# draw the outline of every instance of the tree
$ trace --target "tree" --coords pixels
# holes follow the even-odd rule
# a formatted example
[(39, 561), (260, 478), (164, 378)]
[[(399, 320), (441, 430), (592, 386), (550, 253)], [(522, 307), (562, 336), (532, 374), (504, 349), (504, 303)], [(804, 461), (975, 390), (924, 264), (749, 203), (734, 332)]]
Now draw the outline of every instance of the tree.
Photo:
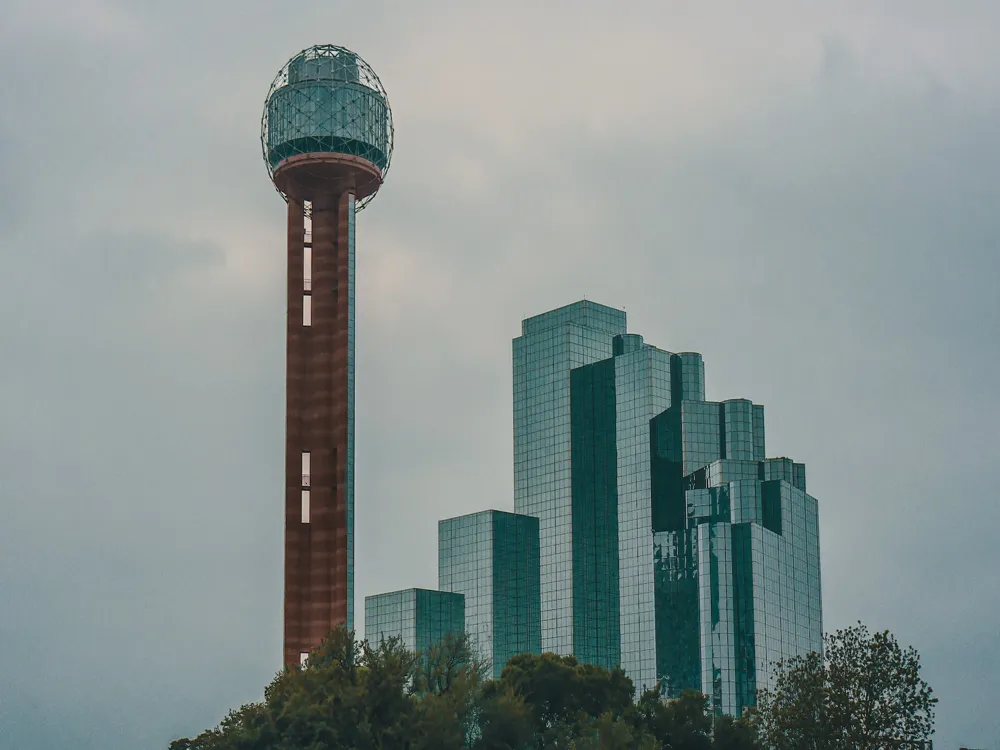
[(447, 634), (437, 643), (417, 655), (414, 685), (415, 692), (440, 694), (449, 691), (456, 682), (470, 679), (477, 684), (483, 681), (488, 670), (486, 660), (473, 648), (468, 635), (459, 635)]
[(477, 750), (516, 750), (527, 747), (534, 736), (535, 720), (533, 713), (521, 696), (516, 694), (510, 686), (496, 682), (487, 682), (480, 697), (476, 720), (478, 735), (471, 744)]
[(447, 638), (424, 653), (412, 654), (395, 638), (374, 645), (356, 641), (353, 633), (340, 627), (310, 655), (305, 668), (285, 668), (265, 689), (264, 700), (232, 710), (218, 725), (194, 738), (174, 741), (170, 750), (630, 750), (882, 750), (928, 739), (932, 730), (934, 697), (919, 676), (919, 657), (913, 649), (902, 650), (887, 631), (871, 635), (861, 625), (827, 638), (826, 656), (813, 652), (780, 666), (773, 691), (761, 692), (758, 710), (748, 717), (710, 716), (708, 696), (688, 690), (675, 699), (665, 701), (656, 690), (644, 692), (635, 702), (632, 682), (620, 668), (607, 670), (556, 654), (521, 654), (511, 659), (498, 680), (485, 679), (487, 670), (465, 638)]
[(415, 703), (418, 717), (412, 740), (414, 750), (444, 750), (466, 748), (474, 741), (479, 731), (480, 698), (486, 669), (484, 661), (471, 646), (468, 636), (447, 635), (438, 643), (416, 656), (417, 667), (411, 691), (420, 699)]
[(206, 731), (194, 739), (176, 740), (170, 750), (307, 750), (350, 748), (361, 750), (404, 747), (415, 718), (415, 710), (404, 686), (412, 679), (415, 658), (396, 641), (389, 640), (374, 648), (355, 641), (353, 632), (339, 627), (310, 655), (305, 669), (293, 668), (281, 671), (266, 688), (263, 702), (246, 705), (224, 717), (218, 728)]
[(781, 750), (886, 750), (928, 741), (933, 731), (934, 707), (937, 701), (930, 687), (920, 676), (919, 654), (911, 647), (903, 649), (887, 630), (871, 634), (862, 623), (825, 638), (825, 656), (815, 652), (778, 664), (773, 690), (760, 691), (755, 721), (765, 746)]
[(713, 750), (760, 750), (761, 747), (757, 740), (757, 732), (749, 715), (745, 715), (739, 718), (734, 718), (730, 716), (721, 716), (716, 719), (713, 731)]
[(512, 694), (521, 698), (531, 714), (535, 746), (544, 747), (549, 745), (560, 746), (591, 733), (590, 724), (606, 713), (616, 722), (631, 705), (634, 692), (633, 684), (620, 667), (608, 670), (589, 664), (581, 664), (573, 657), (547, 653), (539, 655), (522, 654), (512, 657), (491, 690), (508, 689)]
[[(286, 668), (265, 689), (264, 702), (249, 704), (229, 713), (217, 727), (191, 739), (180, 739), (171, 744), (171, 750), (459, 750), (474, 746), (479, 733), (478, 714), (482, 709), (483, 667), (464, 638), (448, 638), (428, 652), (414, 655), (396, 638), (385, 639), (376, 645), (356, 641), (353, 632), (338, 627), (309, 656), (305, 668)], [(506, 750), (504, 744), (483, 747)], [(501, 714), (505, 720), (512, 714)]]
[(573, 741), (572, 750), (657, 750), (662, 746), (653, 737), (624, 720), (616, 719), (611, 712), (606, 712), (594, 720), (588, 722), (579, 739)]
[(656, 688), (644, 692), (627, 715), (627, 721), (657, 741), (655, 747), (673, 750), (709, 750), (712, 746), (712, 720), (708, 714), (708, 697), (698, 691), (686, 690), (676, 699), (664, 700)]
[[(406, 747), (417, 719), (415, 702), (412, 698), (411, 692), (417, 666), (417, 656), (406, 649), (399, 638), (391, 638), (382, 641), (373, 648), (368, 642), (361, 642), (362, 655), (359, 663), (363, 669), (363, 680), (361, 685), (362, 721), (360, 736), (356, 741), (365, 743), (358, 747), (385, 748), (399, 748)], [(316, 667), (311, 655), (306, 675)], [(350, 662), (345, 662), (341, 670), (351, 671)], [(329, 704), (325, 703), (320, 706), (321, 710), (328, 710)]]

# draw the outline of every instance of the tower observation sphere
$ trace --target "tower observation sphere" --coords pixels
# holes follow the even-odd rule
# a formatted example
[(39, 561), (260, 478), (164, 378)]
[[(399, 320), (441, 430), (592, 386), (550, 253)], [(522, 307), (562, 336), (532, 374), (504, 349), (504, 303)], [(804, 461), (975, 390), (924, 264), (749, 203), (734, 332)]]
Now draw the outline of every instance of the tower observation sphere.
[(380, 189), (390, 165), (393, 147), (392, 115), (383, 86), (370, 66), (354, 52), (335, 45), (317, 45), (298, 53), (281, 68), (266, 97), (261, 127), (262, 154), (271, 180), (287, 204), (286, 434), (285, 453), (284, 664), (296, 666), (338, 625), (354, 626), (355, 253), (355, 216)]
[(262, 152), (269, 175), (280, 193), (306, 195), (313, 188), (326, 182), (354, 178), (356, 191), (356, 209), (361, 210), (374, 197), (390, 167), (394, 134), (391, 109), (382, 83), (370, 65), (354, 52), (336, 45), (317, 45), (302, 51), (290, 59), (277, 74), (267, 95), (261, 125)]

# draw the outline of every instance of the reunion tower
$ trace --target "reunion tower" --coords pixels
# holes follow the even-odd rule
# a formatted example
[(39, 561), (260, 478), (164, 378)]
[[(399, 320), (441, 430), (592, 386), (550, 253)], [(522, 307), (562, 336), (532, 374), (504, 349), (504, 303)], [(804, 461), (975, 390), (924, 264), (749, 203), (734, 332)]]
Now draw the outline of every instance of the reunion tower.
[(353, 629), (354, 545), (355, 265), (355, 215), (374, 197), (389, 168), (393, 139), (392, 116), (385, 92), (373, 69), (355, 53), (339, 46), (318, 45), (298, 53), (281, 68), (267, 95), (262, 121), (262, 151), (272, 181), (287, 203), (287, 323), (285, 501), (284, 664), (296, 665), (339, 624)]

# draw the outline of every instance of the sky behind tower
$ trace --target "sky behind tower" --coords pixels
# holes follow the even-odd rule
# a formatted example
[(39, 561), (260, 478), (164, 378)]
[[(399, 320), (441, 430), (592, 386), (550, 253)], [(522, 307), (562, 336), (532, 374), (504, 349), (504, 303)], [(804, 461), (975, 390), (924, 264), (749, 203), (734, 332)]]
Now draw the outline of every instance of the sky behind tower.
[(357, 613), (365, 594), (436, 583), (436, 520), (489, 507), (512, 509), (510, 346), (523, 318), (584, 297), (627, 309), (630, 329), (662, 349), (703, 353), (709, 399), (750, 398), (766, 407), (768, 453), (807, 462), (810, 492), (819, 498), (826, 629), (862, 621), (920, 649), (927, 677), (940, 697), (936, 746), (998, 748), (999, 505), (992, 481), (997, 451), (1000, 279), (1000, 9), (995, 2), (757, 2), (750, 13), (721, 2), (379, 3), (148, 2), (7, 0), (0, 16), (0, 462), (0, 747), (20, 750), (154, 748), (217, 723), (227, 709), (257, 698), (281, 661), (284, 296), (284, 211), (260, 159), (259, 118), (269, 82), (289, 56), (316, 42), (348, 45), (373, 65), (389, 92), (398, 139), (383, 192), (358, 218)]

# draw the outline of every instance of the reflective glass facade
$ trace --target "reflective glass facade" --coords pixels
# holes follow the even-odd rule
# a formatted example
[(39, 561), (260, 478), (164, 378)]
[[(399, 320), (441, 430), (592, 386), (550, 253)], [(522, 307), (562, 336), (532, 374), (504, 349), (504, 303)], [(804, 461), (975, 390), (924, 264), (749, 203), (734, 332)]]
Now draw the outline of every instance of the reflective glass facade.
[(653, 593), (651, 497), (651, 479), (649, 457), (649, 421), (671, 405), (671, 354), (644, 344), (638, 335), (614, 339), (617, 462), (618, 466), (618, 514), (619, 524), (618, 554), (622, 580), (620, 623), (621, 645), (621, 664), (639, 689), (655, 685), (655, 651)]
[(461, 635), (465, 630), (464, 611), (464, 599), (460, 594), (431, 590), (415, 588), (365, 597), (365, 638), (374, 645), (391, 637), (399, 637), (405, 647), (412, 651), (424, 651), (438, 643), (447, 635)]
[(610, 668), (620, 663), (621, 649), (619, 631), (621, 581), (619, 577), (615, 378), (614, 360), (608, 360), (571, 371), (571, 408), (572, 552), (572, 616), (573, 652), (580, 660)]
[(351, 51), (322, 46), (309, 49), (292, 59), (276, 80), (266, 104), (266, 127), (264, 133), (266, 157), (271, 167), (275, 167), (284, 159), (301, 154), (329, 152), (360, 156), (384, 170), (388, 166), (392, 135), (391, 116), (384, 92), (370, 68)]
[[(764, 479), (774, 462), (721, 461), (691, 480), (696, 487), (685, 492), (687, 509), (683, 529), (654, 533), (657, 629), (657, 668), (665, 693), (674, 696), (689, 686), (709, 694), (716, 712), (737, 714), (752, 703), (757, 689), (769, 686), (773, 662), (822, 647), (822, 620), (817, 501), (787, 479)], [(705, 476), (721, 476), (715, 485), (706, 486)], [(730, 479), (742, 473), (747, 479)]]
[(465, 603), (465, 628), (476, 648), (491, 664), (494, 676), (498, 677), (509, 659), (519, 653), (541, 653), (540, 571), (539, 566), (539, 523), (537, 518), (493, 510), (439, 521), (439, 590), (463, 594)]
[(573, 653), (581, 660), (610, 667), (621, 663), (639, 688), (656, 684), (653, 591), (650, 449), (649, 421), (671, 405), (671, 354), (644, 344), (641, 336), (630, 334), (612, 336), (613, 357), (571, 371), (571, 448), (573, 596)]
[(570, 398), (570, 369), (611, 357), (613, 335), (626, 333), (625, 312), (587, 301), (582, 301), (524, 320), (521, 336), (513, 341), (514, 483), (515, 512), (537, 517), (539, 521), (541, 577), (541, 649), (566, 655), (573, 653), (573, 587)]
[(706, 402), (704, 364), (698, 353), (670, 353), (645, 344), (640, 336), (624, 333), (624, 313), (609, 311), (599, 324), (585, 325), (594, 303), (579, 303), (524, 321), (522, 336), (514, 341), (514, 428), (517, 509), (541, 519), (542, 646), (605, 666), (623, 665), (639, 690), (657, 685), (670, 696), (690, 687), (708, 693), (716, 712), (738, 713), (752, 702), (757, 688), (767, 685), (772, 662), (821, 647), (822, 626), (817, 501), (806, 493), (805, 466), (787, 459), (765, 459), (764, 408), (744, 399)]

